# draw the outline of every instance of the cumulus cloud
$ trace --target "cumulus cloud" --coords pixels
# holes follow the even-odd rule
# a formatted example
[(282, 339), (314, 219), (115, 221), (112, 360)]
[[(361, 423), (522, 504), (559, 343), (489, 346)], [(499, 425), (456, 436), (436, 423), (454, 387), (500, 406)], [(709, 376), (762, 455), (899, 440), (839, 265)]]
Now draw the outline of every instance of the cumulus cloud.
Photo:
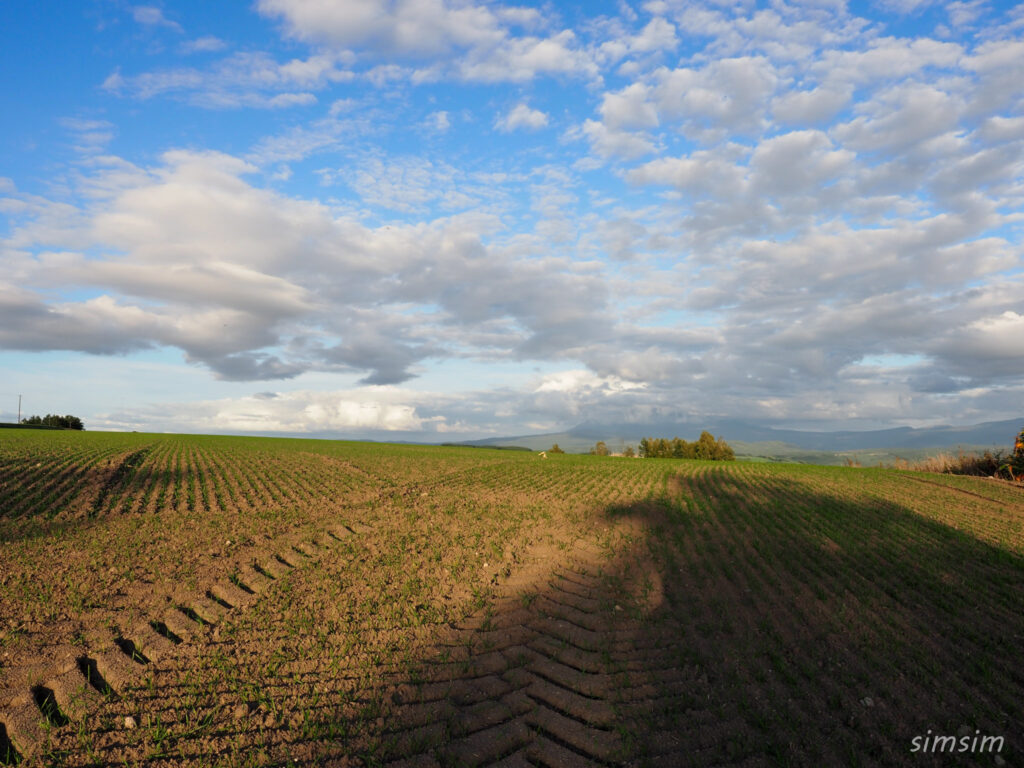
[(530, 80), (539, 74), (579, 74), (593, 77), (598, 71), (590, 54), (580, 47), (572, 30), (562, 30), (548, 37), (516, 34), (516, 27), (535, 27), (540, 15), (535, 10), (444, 0), (408, 0), (382, 4), (373, 0), (347, 0), (343, 3), (323, 3), (318, 0), (259, 0), (256, 7), (264, 15), (281, 21), (287, 34), (294, 38), (336, 50), (354, 51), (374, 57), (440, 61), (454, 56), (453, 72), (464, 79), (493, 82)]
[(443, 110), (431, 113), (428, 117), (426, 123), (427, 127), (432, 130), (439, 133), (447, 132), (451, 125), (451, 121), (448, 112)]
[(506, 114), (498, 119), (495, 124), (496, 128), (504, 132), (510, 132), (520, 129), (537, 130), (547, 126), (548, 122), (548, 115), (542, 111), (531, 108), (524, 101), (514, 107)]
[(25, 266), (28, 282), (38, 286), (91, 287), (108, 293), (85, 301), (46, 302), (41, 293), (9, 290), (5, 297), (4, 345), (36, 349), (70, 349), (109, 354), (152, 345), (180, 347), (188, 359), (207, 366), (220, 377), (235, 380), (291, 377), (307, 369), (361, 372), (369, 383), (395, 383), (411, 378), (413, 365), (427, 357), (455, 353), (484, 354), (473, 339), (481, 325), (491, 324), (486, 355), (554, 356), (588, 337), (587, 314), (607, 301), (600, 280), (564, 260), (530, 258), (487, 246), (483, 239), (496, 223), (488, 217), (439, 219), (429, 224), (369, 228), (352, 219), (338, 218), (318, 202), (284, 198), (243, 179), (256, 168), (224, 154), (176, 151), (165, 155), (163, 164), (99, 201), (84, 215), (89, 223), (72, 233), (30, 220), (33, 239), (77, 239), (79, 248), (102, 247), (118, 255), (88, 259), (79, 254), (40, 255)]
[(629, 160), (640, 158), (655, 151), (656, 145), (652, 139), (646, 135), (623, 130), (617, 130), (610, 128), (602, 122), (587, 119), (578, 131), (574, 131), (569, 135), (585, 137), (589, 142), (593, 152), (604, 158), (610, 158), (617, 157)]
[(508, 81), (526, 82), (540, 75), (578, 75), (590, 78), (597, 77), (599, 70), (590, 53), (579, 46), (573, 30), (564, 30), (548, 38), (528, 36), (510, 38), (494, 49), (474, 49), (459, 63), (458, 72), (463, 78), (473, 81), (496, 82)]
[[(165, 404), (159, 409), (144, 409), (106, 416), (115, 423), (131, 425), (141, 422), (179, 429), (184, 427), (206, 432), (308, 433), (313, 432), (365, 435), (377, 433), (422, 431), (426, 427), (433, 427), (438, 420), (421, 417), (417, 412), (417, 405), (423, 395), (387, 387), (368, 387), (346, 391), (323, 392), (304, 390), (262, 393), (247, 396), (178, 404)], [(173, 424), (160, 424), (168, 417), (164, 414), (188, 414), (173, 417)]]
[(835, 127), (834, 132), (847, 146), (859, 151), (891, 153), (907, 149), (954, 129), (959, 122), (962, 106), (956, 97), (936, 87), (916, 83), (897, 86), (880, 93), (873, 100), (859, 104), (856, 110), (862, 114), (851, 122)]
[(654, 51), (675, 49), (679, 43), (674, 25), (660, 17), (655, 17), (649, 21), (641, 31), (630, 39), (629, 44), (630, 51), (644, 53)]
[(963, 55), (963, 49), (959, 44), (939, 42), (925, 37), (917, 39), (899, 38), (868, 39), (866, 46), (852, 50), (833, 49), (824, 51), (813, 65), (811, 70), (821, 81), (863, 84), (900, 80), (930, 69), (941, 70), (957, 66)]
[(811, 90), (791, 91), (780, 95), (772, 101), (771, 110), (774, 117), (781, 122), (792, 125), (809, 124), (818, 124), (831, 119), (850, 102), (853, 90), (851, 85), (844, 84), (819, 85)]
[(488, 7), (451, 3), (441, 0), (412, 0), (396, 3), (382, 3), (371, 0), (347, 0), (341, 3), (324, 3), (313, 0), (259, 0), (256, 7), (264, 15), (282, 20), (289, 35), (304, 40), (345, 48), (378, 47), (388, 52), (415, 55), (438, 54), (453, 49), (500, 42), (504, 35), (501, 21)]
[(603, 123), (612, 130), (627, 128), (653, 128), (658, 126), (659, 122), (657, 105), (651, 101), (650, 88), (642, 83), (635, 83), (616, 93), (606, 93), (599, 109)]
[(650, 96), (658, 115), (700, 128), (705, 127), (733, 133), (755, 133), (763, 127), (764, 116), (770, 99), (777, 87), (779, 78), (771, 61), (764, 57), (739, 57), (714, 61), (701, 68), (683, 67), (671, 70), (663, 67), (654, 73)]

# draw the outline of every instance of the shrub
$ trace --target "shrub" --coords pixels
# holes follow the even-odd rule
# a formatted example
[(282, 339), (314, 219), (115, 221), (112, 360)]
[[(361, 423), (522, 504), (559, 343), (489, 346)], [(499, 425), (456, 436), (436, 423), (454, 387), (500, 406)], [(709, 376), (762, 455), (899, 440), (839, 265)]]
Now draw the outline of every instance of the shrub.
[(1024, 480), (1024, 430), (1023, 428), (1016, 438), (1013, 452), (999, 468), (1000, 473), (1006, 475), (1013, 481)]
[(913, 462), (900, 460), (895, 463), (895, 468), (936, 473), (978, 476), (992, 476), (998, 472), (1002, 458), (1001, 452), (986, 451), (981, 455), (960, 453), (956, 455), (944, 453), (929, 457)]
[(936, 455), (914, 462), (896, 461), (896, 468), (937, 473), (992, 477), (1001, 477), (1015, 481), (1024, 480), (1024, 429), (1016, 437), (1013, 451), (1005, 456), (1001, 450), (991, 451), (987, 450), (980, 455), (960, 452), (956, 456), (946, 453)]

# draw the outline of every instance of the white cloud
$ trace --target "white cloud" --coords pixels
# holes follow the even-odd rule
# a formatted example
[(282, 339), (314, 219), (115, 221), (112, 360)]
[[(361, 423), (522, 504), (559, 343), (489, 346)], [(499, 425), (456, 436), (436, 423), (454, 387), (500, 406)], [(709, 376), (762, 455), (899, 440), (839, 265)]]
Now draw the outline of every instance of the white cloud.
[(751, 175), (754, 179), (755, 194), (763, 194), (775, 197), (800, 193), (815, 195), (832, 181), (849, 175), (854, 165), (855, 157), (853, 152), (837, 149), (825, 134), (819, 131), (805, 130), (776, 136), (761, 142), (751, 155), (749, 165)]
[[(35, 292), (14, 292), (2, 308), (5, 346), (28, 349), (70, 349), (106, 353), (157, 345), (179, 346), (190, 360), (204, 364), (227, 380), (291, 377), (307, 369), (363, 372), (368, 383), (393, 383), (409, 378), (416, 361), (440, 354), (450, 344), (468, 354), (549, 356), (588, 337), (587, 314), (606, 300), (600, 280), (564, 260), (551, 257), (539, 260), (489, 247), (480, 239), (498, 224), (489, 216), (443, 218), (427, 224), (368, 228), (351, 219), (337, 218), (320, 202), (289, 199), (243, 180), (255, 167), (225, 154), (176, 151), (165, 154), (163, 164), (81, 213), (90, 223), (67, 231), (64, 214), (58, 229), (37, 221), (14, 233), (11, 243), (30, 236), (40, 245), (53, 240), (75, 240), (79, 249), (98, 247), (121, 256), (91, 259), (73, 255), (40, 258), (27, 266), (26, 284), (51, 288), (87, 286), (108, 292), (97, 299), (51, 303)], [(491, 327), (485, 342), (473, 341), (482, 328)]]
[(169, 28), (179, 32), (183, 31), (181, 25), (165, 17), (161, 9), (154, 6), (134, 6), (131, 10), (133, 19), (138, 23), (145, 26), (161, 26)]
[(247, 53), (238, 53), (216, 62), (208, 69), (178, 68), (126, 76), (115, 70), (102, 85), (105, 90), (141, 99), (147, 99), (166, 94), (182, 96), (194, 105), (211, 108), (236, 108), (240, 107), (273, 108), (308, 105), (315, 102), (315, 96), (307, 90), (297, 91), (293, 89), (321, 89), (333, 84), (351, 81), (356, 76), (342, 65), (342, 57), (318, 53), (308, 58), (279, 62), (264, 53)]
[(699, 69), (688, 68), (660, 69), (654, 75), (655, 84), (653, 93), (659, 116), (733, 133), (756, 133), (764, 127), (764, 117), (770, 99), (779, 84), (779, 78), (772, 63), (765, 57), (742, 57), (714, 61)]
[(654, 152), (657, 145), (647, 136), (626, 131), (618, 131), (610, 129), (601, 122), (587, 119), (579, 130), (579, 134), (585, 137), (590, 143), (593, 152), (604, 158), (618, 157), (628, 160), (636, 159)]
[(734, 157), (710, 151), (698, 151), (683, 157), (660, 157), (627, 172), (627, 179), (636, 184), (655, 184), (672, 186), (681, 191), (698, 195), (713, 195), (716, 199), (727, 200), (734, 199), (745, 193), (745, 175), (743, 169), (736, 164)]
[(523, 101), (514, 107), (505, 115), (499, 118), (494, 124), (497, 129), (506, 132), (510, 132), (520, 129), (537, 130), (547, 126), (549, 118), (547, 114), (539, 110), (533, 109)]
[(971, 25), (985, 13), (988, 0), (970, 0), (967, 2), (950, 2), (946, 4), (946, 10), (949, 16), (950, 22), (954, 28), (960, 29)]
[(1024, 116), (1010, 117), (994, 116), (987, 119), (980, 127), (979, 132), (984, 140), (997, 142), (1010, 141), (1016, 141), (1024, 138)]
[(408, 0), (404, 2), (383, 4), (374, 0), (347, 0), (343, 3), (325, 3), (318, 0), (258, 0), (257, 7), (261, 14), (282, 20), (289, 35), (303, 40), (345, 48), (378, 48), (385, 52), (409, 55), (433, 55), (446, 53), (452, 49), (497, 44), (504, 36), (501, 20), (487, 7), (439, 0)]
[(510, 38), (493, 48), (472, 50), (458, 65), (458, 72), (465, 80), (491, 82), (526, 82), (540, 75), (577, 75), (593, 78), (598, 77), (599, 70), (590, 53), (578, 47), (575, 33), (570, 30), (564, 30), (548, 38), (526, 37)]
[(185, 54), (216, 52), (223, 50), (228, 47), (227, 43), (216, 36), (208, 35), (190, 41), (184, 42), (179, 46), (179, 50)]
[(974, 115), (988, 115), (998, 112), (1008, 112), (1012, 114), (1019, 114), (1024, 93), (1024, 41), (1012, 40), (987, 42), (977, 47), (971, 55), (964, 58), (963, 67), (976, 76), (977, 82), (971, 90), (969, 110)]
[[(408, 0), (383, 5), (375, 0), (349, 0), (342, 4), (323, 3), (318, 0), (258, 0), (257, 9), (266, 16), (281, 19), (289, 36), (337, 51), (353, 51), (371, 59), (402, 59), (437, 62), (437, 66), (417, 70), (413, 78), (420, 82), (437, 80), (446, 68), (462, 79), (487, 82), (528, 81), (539, 75), (578, 75), (595, 78), (598, 70), (590, 55), (579, 46), (573, 30), (561, 30), (548, 37), (515, 34), (514, 28), (536, 28), (542, 26), (540, 13), (534, 9), (512, 8), (446, 0)], [(657, 25), (648, 32), (648, 45), (662, 43), (666, 31)]]
[(861, 115), (850, 122), (833, 128), (833, 133), (846, 145), (859, 151), (890, 153), (908, 149), (956, 128), (964, 105), (954, 96), (936, 87), (914, 83), (910, 83), (885, 90), (869, 101), (859, 104), (855, 110)]
[(462, 189), (471, 186), (464, 183), (455, 167), (444, 164), (436, 164), (418, 157), (395, 158), (387, 163), (377, 158), (365, 162), (360, 168), (350, 171), (338, 169), (366, 203), (395, 211), (410, 212), (423, 212), (436, 203), (447, 208), (471, 208), (476, 201)]
[(364, 132), (368, 129), (363, 121), (352, 119), (339, 119), (333, 116), (294, 127), (280, 134), (263, 137), (254, 146), (247, 156), (250, 162), (262, 164), (298, 161), (320, 152), (324, 152), (339, 146), (345, 137)]
[(678, 45), (675, 26), (661, 17), (654, 17), (643, 29), (640, 33), (630, 39), (628, 47), (630, 51), (642, 53), (663, 50), (674, 50)]
[(626, 128), (653, 128), (659, 125), (657, 106), (652, 102), (651, 89), (643, 83), (634, 83), (621, 91), (614, 93), (606, 93), (599, 108), (603, 123), (611, 130)]
[(426, 428), (442, 432), (445, 426), (443, 417), (424, 418), (417, 413), (417, 406), (424, 399), (422, 393), (385, 386), (326, 391), (297, 390), (281, 392), (267, 392), (247, 396), (162, 405), (158, 408), (106, 416), (116, 424), (145, 424), (165, 429), (190, 429), (203, 432), (316, 433), (337, 433), (362, 435), (378, 433), (422, 431)]
[(815, 125), (831, 119), (850, 102), (853, 91), (852, 86), (844, 84), (819, 86), (809, 91), (791, 91), (781, 94), (771, 102), (771, 110), (774, 117), (785, 124), (794, 125)]
[(451, 126), (451, 120), (447, 111), (435, 111), (428, 116), (426, 123), (427, 127), (434, 132), (441, 133), (447, 132)]
[(298, 106), (307, 106), (318, 103), (315, 95), (311, 93), (281, 93), (269, 98), (266, 102), (266, 106), (272, 108), (288, 108)]
[(596, 392), (606, 394), (634, 389), (642, 389), (644, 385), (633, 382), (625, 381), (615, 376), (599, 376), (589, 370), (583, 369), (574, 369), (545, 375), (539, 385), (534, 389), (535, 393), (553, 392), (579, 394)]
[(59, 123), (74, 136), (75, 148), (81, 152), (91, 154), (103, 151), (107, 144), (111, 142), (117, 133), (114, 124), (108, 121), (76, 118), (62, 118)]
[(880, 38), (869, 42), (867, 47), (862, 50), (825, 50), (811, 69), (821, 81), (861, 84), (902, 79), (930, 68), (944, 69), (954, 67), (960, 62), (964, 50), (958, 44), (937, 42), (929, 39)]

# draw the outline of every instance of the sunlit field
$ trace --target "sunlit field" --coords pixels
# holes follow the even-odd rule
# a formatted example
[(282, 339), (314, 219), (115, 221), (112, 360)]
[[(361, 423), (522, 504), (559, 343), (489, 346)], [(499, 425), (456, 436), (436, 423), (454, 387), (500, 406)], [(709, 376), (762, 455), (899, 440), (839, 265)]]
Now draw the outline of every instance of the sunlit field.
[[(2, 430), (0, 439), (0, 764), (92, 766), (249, 765), (931, 765), (1015, 763), (1021, 759), (1024, 688), (1024, 490), (998, 481), (890, 470), (537, 454), (513, 451), (282, 439)], [(955, 758), (922, 738), (955, 735)]]

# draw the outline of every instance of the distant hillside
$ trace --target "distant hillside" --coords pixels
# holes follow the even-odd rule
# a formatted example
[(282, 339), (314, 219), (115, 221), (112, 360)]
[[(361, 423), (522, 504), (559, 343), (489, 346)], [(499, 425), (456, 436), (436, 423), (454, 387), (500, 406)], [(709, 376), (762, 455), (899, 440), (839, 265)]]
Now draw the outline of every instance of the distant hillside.
[(898, 459), (913, 460), (944, 451), (974, 452), (992, 448), (1008, 450), (1024, 422), (1023, 416), (1016, 419), (960, 427), (944, 426), (917, 429), (905, 427), (884, 430), (819, 432), (780, 429), (738, 420), (709, 421), (705, 423), (665, 422), (655, 424), (601, 423), (585, 422), (565, 432), (493, 438), (466, 442), (471, 445), (520, 447), (538, 451), (548, 449), (555, 443), (569, 453), (587, 452), (598, 440), (604, 440), (614, 452), (628, 444), (636, 446), (641, 437), (678, 437), (695, 440), (703, 429), (725, 438), (740, 457), (822, 464), (843, 464), (849, 459), (864, 464), (890, 463)]

